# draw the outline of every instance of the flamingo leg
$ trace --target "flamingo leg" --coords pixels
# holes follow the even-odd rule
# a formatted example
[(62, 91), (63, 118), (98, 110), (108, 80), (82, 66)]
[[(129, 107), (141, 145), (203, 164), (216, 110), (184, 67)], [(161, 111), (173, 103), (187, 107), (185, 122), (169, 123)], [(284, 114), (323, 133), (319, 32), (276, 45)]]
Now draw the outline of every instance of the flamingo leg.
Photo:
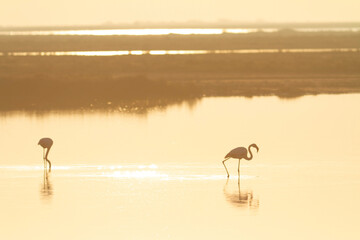
[(46, 160), (49, 164), (49, 172), (51, 172), (51, 163), (47, 158)]
[(241, 197), (240, 184), (240, 174), (238, 177), (238, 187), (239, 199), (241, 202)]
[(47, 153), (46, 151), (45, 159), (49, 164), (49, 172), (51, 172), (51, 163), (48, 159), (48, 155), (50, 150), (50, 146), (48, 149), (47, 147)]
[(46, 169), (46, 165), (45, 156), (45, 148), (43, 148), (43, 157), (44, 165), (44, 169)]
[(222, 161), (222, 162), (224, 166), (227, 173), (227, 178), (229, 178), (229, 173), (225, 164), (225, 161), (229, 160), (231, 158), (227, 158)]

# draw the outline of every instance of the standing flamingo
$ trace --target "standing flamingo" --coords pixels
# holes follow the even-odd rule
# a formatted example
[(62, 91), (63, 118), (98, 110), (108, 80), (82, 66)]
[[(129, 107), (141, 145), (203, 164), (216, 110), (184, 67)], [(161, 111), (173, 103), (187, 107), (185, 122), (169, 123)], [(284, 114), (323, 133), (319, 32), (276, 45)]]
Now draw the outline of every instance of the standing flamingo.
[[(47, 167), (46, 160), (49, 164), (49, 172), (51, 172), (51, 163), (48, 158), (49, 151), (53, 144), (53, 140), (50, 138), (43, 138), (39, 140), (38, 145), (41, 145), (39, 146), (43, 147), (43, 156), (44, 164), (44, 168), (47, 169)], [(45, 153), (45, 149), (47, 149), (46, 154)]]
[[(245, 158), (243, 159), (250, 160), (254, 157), (253, 156), (252, 153), (250, 149), (252, 147), (256, 148), (258, 153), (259, 149), (258, 146), (256, 144), (250, 144), (247, 150), (245, 147), (239, 147), (232, 150), (226, 155), (224, 160), (222, 162), (225, 168), (227, 173), (227, 177), (229, 178), (229, 173), (226, 167), (225, 162), (231, 158), (234, 158), (239, 159), (238, 168), (238, 174), (240, 177), (240, 159)], [(250, 153), (250, 157), (247, 157), (247, 152), (249, 151)]]

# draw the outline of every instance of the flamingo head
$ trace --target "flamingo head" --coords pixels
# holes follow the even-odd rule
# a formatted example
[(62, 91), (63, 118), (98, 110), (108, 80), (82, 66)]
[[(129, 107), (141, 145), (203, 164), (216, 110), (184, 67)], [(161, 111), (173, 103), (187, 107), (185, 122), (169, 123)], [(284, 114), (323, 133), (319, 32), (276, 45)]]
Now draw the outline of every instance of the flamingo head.
[(250, 147), (252, 147), (256, 148), (257, 152), (259, 151), (259, 147), (255, 144), (251, 144)]

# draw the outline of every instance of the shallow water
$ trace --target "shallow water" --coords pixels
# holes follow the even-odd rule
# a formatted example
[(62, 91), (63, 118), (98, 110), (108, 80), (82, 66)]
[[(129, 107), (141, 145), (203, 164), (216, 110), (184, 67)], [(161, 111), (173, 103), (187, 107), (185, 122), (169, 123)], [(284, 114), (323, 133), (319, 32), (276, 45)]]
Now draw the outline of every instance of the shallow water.
[[(116, 113), (54, 113), (43, 115), (20, 113), (2, 115), (0, 119), (0, 204), (0, 239), (62, 239), (66, 238), (95, 239), (190, 239), (218, 239), (239, 237), (245, 239), (359, 239), (358, 223), (360, 194), (360, 110), (360, 94), (307, 96), (292, 100), (283, 100), (276, 97), (237, 98), (205, 98), (196, 104), (171, 106), (164, 110), (154, 110), (144, 115)], [(237, 161), (233, 159), (226, 162), (231, 176), (228, 181), (221, 161), (228, 151), (237, 146), (246, 146), (255, 142), (261, 150), (255, 154), (252, 161), (241, 160), (240, 179), (237, 178)], [(53, 167), (51, 174), (44, 174), (42, 160), (42, 148), (36, 145), (39, 139), (46, 136), (54, 138), (54, 145), (49, 154)]]

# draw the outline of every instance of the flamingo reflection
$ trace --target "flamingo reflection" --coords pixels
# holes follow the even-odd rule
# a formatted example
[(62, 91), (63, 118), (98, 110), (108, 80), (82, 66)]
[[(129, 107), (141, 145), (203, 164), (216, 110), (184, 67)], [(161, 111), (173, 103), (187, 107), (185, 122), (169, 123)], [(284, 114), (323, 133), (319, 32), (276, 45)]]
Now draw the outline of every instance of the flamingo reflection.
[(250, 209), (255, 209), (259, 208), (259, 199), (254, 198), (253, 190), (245, 189), (242, 190), (240, 186), (240, 177), (238, 177), (238, 184), (237, 182), (238, 187), (237, 192), (233, 189), (231, 190), (228, 184), (229, 184), (229, 179), (227, 179), (226, 183), (224, 186), (223, 191), (227, 201), (231, 203), (237, 207), (249, 208)]
[(44, 168), (43, 182), (42, 187), (40, 192), (42, 197), (45, 198), (50, 198), (53, 194), (53, 188), (51, 182), (49, 178), (49, 174), (47, 170), (45, 169)]

